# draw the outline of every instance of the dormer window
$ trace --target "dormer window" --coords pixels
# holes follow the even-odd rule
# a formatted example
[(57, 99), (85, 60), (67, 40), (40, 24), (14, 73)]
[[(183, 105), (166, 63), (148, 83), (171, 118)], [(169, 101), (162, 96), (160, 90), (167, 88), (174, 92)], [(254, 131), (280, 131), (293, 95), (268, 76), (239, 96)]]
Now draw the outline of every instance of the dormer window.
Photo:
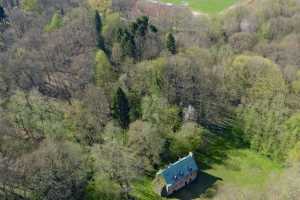
[(174, 191), (178, 190), (183, 187), (184, 187), (195, 179), (197, 175), (198, 169), (197, 165), (195, 161), (191, 155), (189, 153), (189, 155), (171, 164), (165, 169), (157, 173), (163, 177), (166, 183), (167, 188), (168, 195), (172, 194)]
[(184, 174), (182, 170), (181, 169), (179, 173), (181, 177), (182, 176), (184, 175)]

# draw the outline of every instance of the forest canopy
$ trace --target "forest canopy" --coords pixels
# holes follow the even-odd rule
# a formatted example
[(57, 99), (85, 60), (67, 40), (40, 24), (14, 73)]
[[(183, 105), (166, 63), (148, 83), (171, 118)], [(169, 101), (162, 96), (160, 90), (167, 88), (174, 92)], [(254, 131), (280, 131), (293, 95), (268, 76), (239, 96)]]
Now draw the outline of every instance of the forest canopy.
[[(296, 171), (300, 161), (300, 3), (296, 0), (264, 0), (238, 4), (230, 9), (215, 15), (196, 15), (189, 9), (179, 6), (160, 7), (143, 0), (0, 0), (0, 199), (95, 200), (141, 199), (134, 195), (135, 184), (142, 179), (154, 179), (158, 170), (193, 151), (200, 166), (209, 168), (218, 163), (217, 154), (226, 149), (246, 149), (274, 162), (279, 163), (283, 171), (278, 182), (273, 188), (270, 180), (266, 189), (252, 196), (256, 192), (244, 192), (240, 199), (273, 199), (272, 192), (280, 199), (296, 199), (300, 196), (299, 188), (300, 174)], [(239, 191), (225, 185), (212, 199), (231, 199), (230, 192), (239, 196)]]

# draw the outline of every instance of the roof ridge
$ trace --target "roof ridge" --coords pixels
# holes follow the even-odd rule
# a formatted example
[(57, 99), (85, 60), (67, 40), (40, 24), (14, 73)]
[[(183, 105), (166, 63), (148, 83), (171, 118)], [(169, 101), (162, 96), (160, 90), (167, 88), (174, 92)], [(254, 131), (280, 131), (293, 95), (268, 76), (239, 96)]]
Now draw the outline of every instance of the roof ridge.
[(190, 157), (193, 157), (193, 153), (192, 152), (188, 152), (190, 153), (186, 156), (179, 159), (175, 162), (168, 165), (168, 167), (179, 163), (179, 162), (184, 160)]
[(176, 179), (177, 175), (180, 179), (180, 174), (182, 174), (182, 176), (192, 172), (193, 171), (197, 171), (198, 169), (198, 167), (194, 159), (193, 154), (191, 151), (188, 155), (171, 164), (167, 165), (169, 166), (163, 170), (159, 170), (158, 175), (162, 175), (166, 182), (166, 184), (172, 184), (175, 182), (177, 178)]

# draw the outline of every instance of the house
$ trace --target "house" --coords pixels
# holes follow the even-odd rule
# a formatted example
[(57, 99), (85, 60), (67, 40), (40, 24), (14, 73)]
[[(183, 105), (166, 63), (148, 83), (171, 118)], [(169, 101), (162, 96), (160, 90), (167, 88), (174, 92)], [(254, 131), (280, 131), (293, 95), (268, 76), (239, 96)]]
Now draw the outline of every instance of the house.
[(163, 185), (163, 190), (160, 194), (168, 196), (191, 183), (191, 182), (195, 180), (198, 174), (198, 167), (194, 159), (193, 154), (194, 153), (189, 153), (189, 155), (180, 159), (174, 163), (169, 165), (166, 169), (162, 170), (161, 170), (157, 173), (157, 177), (161, 185), (162, 187)]

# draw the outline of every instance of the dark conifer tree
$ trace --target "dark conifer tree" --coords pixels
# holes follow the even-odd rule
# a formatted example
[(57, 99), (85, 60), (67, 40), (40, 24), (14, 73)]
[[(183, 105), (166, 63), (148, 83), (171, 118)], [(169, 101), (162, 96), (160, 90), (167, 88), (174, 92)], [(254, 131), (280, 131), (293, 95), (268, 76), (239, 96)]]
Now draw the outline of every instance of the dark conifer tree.
[(97, 47), (105, 51), (105, 45), (104, 40), (101, 34), (102, 34), (102, 28), (103, 24), (102, 23), (102, 19), (100, 14), (97, 10), (95, 13), (95, 22), (97, 37)]
[(151, 24), (149, 27), (150, 31), (154, 33), (157, 33), (158, 31), (158, 29), (156, 28), (157, 27)]
[(138, 29), (139, 25), (138, 23), (134, 22), (132, 24), (131, 22), (130, 29), (132, 34), (135, 35)]
[(6, 15), (3, 7), (0, 5), (0, 23), (5, 21), (6, 19)]
[(170, 53), (175, 54), (176, 54), (177, 50), (176, 45), (176, 41), (173, 35), (174, 34), (169, 33), (167, 36), (166, 46)]
[(126, 55), (133, 58), (136, 58), (136, 45), (134, 36), (127, 30), (125, 30), (122, 34), (121, 41), (121, 45), (123, 53), (123, 55)]
[(139, 18), (138, 17), (136, 24), (137, 22), (138, 27), (137, 29), (139, 36), (144, 37), (146, 34), (148, 30), (149, 22), (149, 18), (147, 16), (143, 16)]
[(95, 21), (96, 29), (97, 33), (101, 34), (102, 32), (102, 19), (100, 13), (97, 11), (96, 10), (95, 17)]
[(130, 120), (129, 117), (130, 108), (128, 99), (126, 95), (122, 89), (120, 88), (119, 87), (113, 99), (112, 111), (113, 117), (113, 118), (117, 120), (122, 128), (127, 129), (129, 125)]

